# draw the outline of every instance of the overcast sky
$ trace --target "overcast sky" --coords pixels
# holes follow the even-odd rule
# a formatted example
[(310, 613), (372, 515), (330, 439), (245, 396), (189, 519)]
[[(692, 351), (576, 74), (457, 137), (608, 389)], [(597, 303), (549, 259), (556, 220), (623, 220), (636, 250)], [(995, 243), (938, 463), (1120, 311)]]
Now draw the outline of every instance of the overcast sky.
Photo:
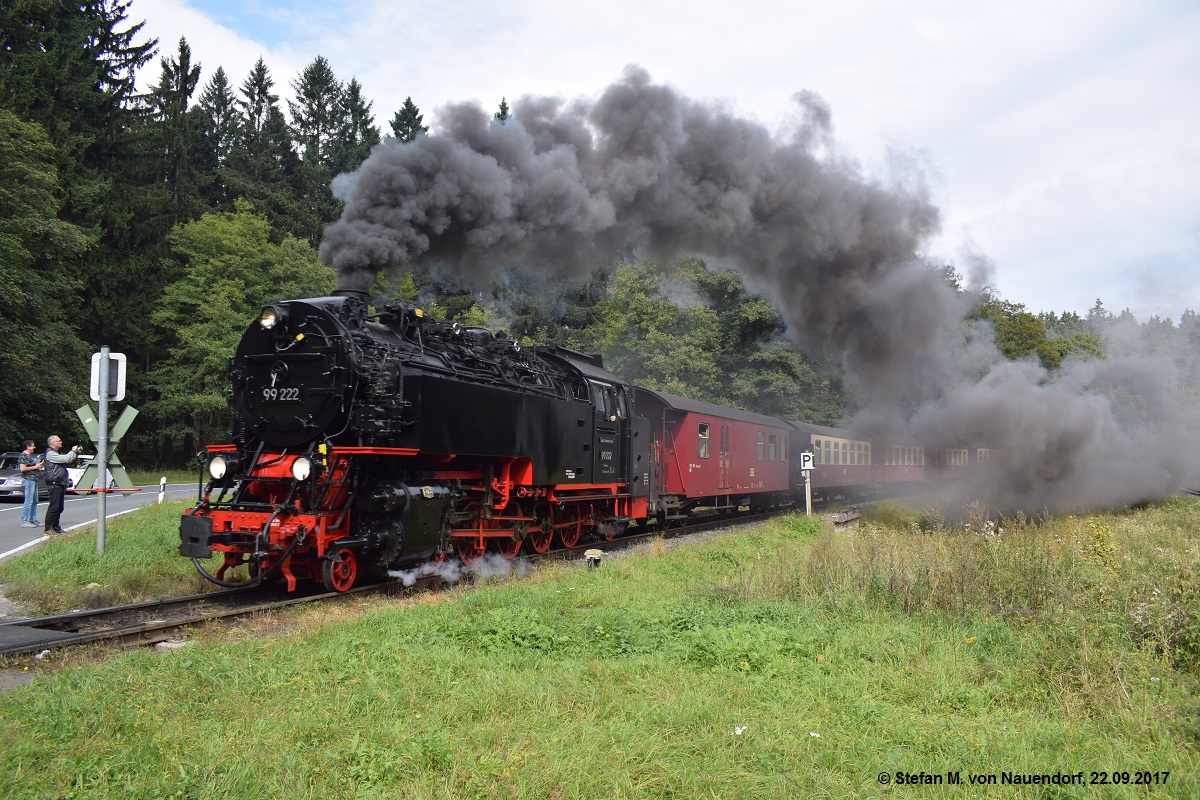
[[(172, 55), (185, 35), (207, 81), (218, 65), (238, 87), (261, 55), (285, 98), (299, 72), (319, 54), (327, 58), (341, 81), (358, 77), (384, 134), (392, 115), (410, 95), (435, 129), (439, 105), (476, 100), (490, 109), (526, 94), (595, 98), (632, 63), (692, 99), (716, 102), (775, 131), (788, 124), (797, 91), (810, 90), (828, 101), (838, 146), (869, 175), (883, 177), (903, 164), (923, 169), (943, 216), (943, 234), (928, 245), (926, 256), (955, 264), (964, 274), (985, 263), (1000, 295), (1035, 310), (1086, 312), (1098, 297), (1113, 312), (1129, 307), (1142, 321), (1152, 314), (1178, 319), (1184, 309), (1200, 310), (1200, 4), (1192, 0), (1021, 0), (983, 5), (943, 0), (672, 2), (616, 0), (588, 5), (541, 0), (462, 2), (451, 0), (133, 0), (129, 19), (146, 23), (143, 34), (160, 40), (160, 55)], [(158, 62), (145, 68), (144, 79), (158, 81)]]

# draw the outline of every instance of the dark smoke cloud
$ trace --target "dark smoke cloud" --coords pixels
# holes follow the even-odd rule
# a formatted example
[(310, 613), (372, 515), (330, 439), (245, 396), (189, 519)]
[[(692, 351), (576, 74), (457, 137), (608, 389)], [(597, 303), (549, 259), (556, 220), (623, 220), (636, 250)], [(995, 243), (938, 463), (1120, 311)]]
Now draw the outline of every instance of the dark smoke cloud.
[[(326, 230), (320, 258), (338, 271), (338, 289), (366, 291), (378, 272), (431, 263), (472, 285), (487, 285), (508, 267), (537, 272), (552, 280), (579, 278), (631, 248), (659, 257), (696, 253), (731, 264), (778, 303), (798, 343), (842, 360), (864, 409), (855, 423), (871, 433), (901, 438), (936, 433), (1005, 448), (1014, 454), (1015, 482), (994, 494), (1019, 504), (1022, 491), (1037, 505), (1070, 506), (1093, 477), (1087, 466), (1121, 444), (1120, 429), (1103, 397), (1076, 379), (1052, 380), (1029, 365), (1007, 366), (991, 346), (987, 330), (963, 325), (968, 300), (914, 258), (922, 243), (938, 230), (939, 218), (919, 171), (894, 175), (888, 183), (870, 179), (834, 148), (830, 108), (812, 92), (798, 93), (796, 124), (782, 136), (715, 105), (690, 101), (633, 66), (594, 102), (525, 96), (513, 104), (513, 117), (501, 125), (476, 104), (453, 105), (438, 112), (436, 132), (410, 143), (384, 142), (355, 173), (337, 178), (334, 192), (347, 203), (342, 218)], [(1170, 465), (1161, 465), (1160, 493), (1179, 477)], [(1054, 452), (1054, 466), (1030, 461)], [(983, 267), (972, 270), (973, 283), (986, 279)], [(937, 423), (935, 411), (953, 422)]]

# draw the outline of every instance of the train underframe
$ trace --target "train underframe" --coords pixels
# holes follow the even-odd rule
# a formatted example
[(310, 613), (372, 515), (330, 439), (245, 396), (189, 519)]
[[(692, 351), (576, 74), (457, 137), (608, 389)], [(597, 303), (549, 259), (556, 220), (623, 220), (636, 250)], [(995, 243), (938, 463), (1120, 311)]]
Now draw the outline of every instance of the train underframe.
[[(317, 454), (257, 453), (247, 474), (208, 483), (201, 502), (182, 519), (180, 554), (192, 557), (202, 575), (219, 586), (245, 585), (245, 581), (231, 580), (233, 571), (245, 565), (251, 581), (283, 580), (292, 592), (301, 578), (322, 582), (328, 591), (347, 592), (362, 574), (453, 555), (470, 565), (492, 551), (509, 560), (523, 552), (546, 553), (557, 540), (564, 549), (575, 546), (587, 533), (607, 540), (623, 534), (630, 524), (647, 518), (647, 498), (630, 496), (623, 484), (532, 485), (528, 459), (469, 459), (446, 455), (426, 455), (404, 448), (332, 447)], [(210, 457), (235, 462), (240, 455), (235, 446), (210, 446)], [(300, 458), (311, 460), (314, 472), (297, 479), (294, 464)], [(211, 574), (200, 562), (216, 553), (224, 554), (220, 566)]]

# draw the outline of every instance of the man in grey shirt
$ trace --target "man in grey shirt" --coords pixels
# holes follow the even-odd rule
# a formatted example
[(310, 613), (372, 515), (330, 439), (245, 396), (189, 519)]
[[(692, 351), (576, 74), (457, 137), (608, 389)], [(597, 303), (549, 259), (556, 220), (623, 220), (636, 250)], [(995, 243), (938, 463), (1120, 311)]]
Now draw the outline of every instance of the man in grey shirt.
[(64, 507), (65, 493), (69, 483), (66, 465), (74, 463), (82, 449), (80, 445), (73, 446), (67, 453), (60, 452), (62, 445), (61, 437), (52, 434), (47, 441), (48, 448), (45, 453), (43, 461), (46, 479), (49, 490), (49, 503), (45, 517), (45, 535), (60, 534), (64, 532), (60, 525), (60, 516)]

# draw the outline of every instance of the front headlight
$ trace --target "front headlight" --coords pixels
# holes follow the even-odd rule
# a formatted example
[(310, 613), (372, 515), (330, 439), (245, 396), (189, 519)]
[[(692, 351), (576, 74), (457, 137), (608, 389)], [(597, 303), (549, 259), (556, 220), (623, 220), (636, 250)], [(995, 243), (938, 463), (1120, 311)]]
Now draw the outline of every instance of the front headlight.
[(216, 455), (209, 463), (208, 468), (211, 477), (217, 481), (225, 477), (237, 464), (236, 458), (231, 457), (224, 454)]
[(291, 472), (295, 480), (300, 481), (305, 480), (313, 473), (313, 464), (311, 460), (303, 456), (299, 456), (293, 461), (291, 467)]
[(286, 316), (284, 310), (280, 307), (273, 305), (268, 305), (263, 308), (260, 314), (260, 326), (266, 330), (270, 330), (282, 324)]

